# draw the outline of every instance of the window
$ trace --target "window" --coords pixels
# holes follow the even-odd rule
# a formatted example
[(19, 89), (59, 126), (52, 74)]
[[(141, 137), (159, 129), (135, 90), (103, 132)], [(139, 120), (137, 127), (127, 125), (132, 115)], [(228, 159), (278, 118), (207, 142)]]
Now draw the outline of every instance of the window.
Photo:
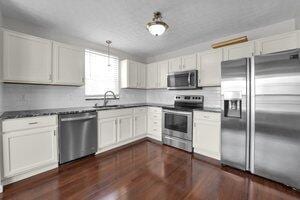
[(85, 95), (88, 97), (100, 98), (103, 97), (105, 92), (110, 90), (114, 92), (118, 97), (119, 93), (119, 61), (117, 57), (110, 56), (110, 66), (108, 66), (108, 58), (106, 54), (102, 54), (94, 51), (86, 50), (85, 53)]

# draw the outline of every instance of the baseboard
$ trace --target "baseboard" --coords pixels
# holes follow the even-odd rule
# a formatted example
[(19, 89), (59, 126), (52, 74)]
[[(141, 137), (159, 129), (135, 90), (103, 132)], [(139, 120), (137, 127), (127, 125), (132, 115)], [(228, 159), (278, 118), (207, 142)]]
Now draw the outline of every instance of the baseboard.
[(21, 180), (28, 178), (41, 173), (54, 169), (58, 167), (58, 163), (57, 163), (41, 168), (37, 169), (33, 171), (32, 171), (22, 174), (7, 178), (4, 178), (3, 183), (4, 186)]
[(113, 147), (109, 149), (105, 150), (105, 149), (96, 153), (96, 156), (106, 156), (111, 154), (122, 149), (124, 149), (134, 145), (142, 142), (147, 141), (147, 138), (145, 137), (141, 137), (143, 138), (138, 139), (122, 145)]
[(148, 137), (147, 135), (146, 140), (147, 140), (153, 143), (159, 144), (163, 144), (162, 141), (155, 139), (151, 137)]
[(194, 158), (198, 159), (207, 163), (212, 164), (217, 166), (221, 166), (221, 165), (220, 161), (214, 158), (208, 157), (204, 155), (199, 154), (194, 152), (193, 155)]

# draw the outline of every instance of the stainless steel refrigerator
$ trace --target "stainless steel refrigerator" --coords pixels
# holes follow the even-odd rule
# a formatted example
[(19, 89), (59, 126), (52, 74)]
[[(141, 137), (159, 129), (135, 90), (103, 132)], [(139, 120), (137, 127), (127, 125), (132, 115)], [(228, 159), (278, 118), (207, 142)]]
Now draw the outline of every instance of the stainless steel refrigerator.
[(222, 73), (221, 92), (222, 111), (221, 134), (221, 164), (228, 165), (240, 169), (245, 170), (257, 175), (300, 189), (300, 62), (299, 58), (300, 50), (295, 50), (230, 61), (226, 61), (222, 62), (221, 75)]

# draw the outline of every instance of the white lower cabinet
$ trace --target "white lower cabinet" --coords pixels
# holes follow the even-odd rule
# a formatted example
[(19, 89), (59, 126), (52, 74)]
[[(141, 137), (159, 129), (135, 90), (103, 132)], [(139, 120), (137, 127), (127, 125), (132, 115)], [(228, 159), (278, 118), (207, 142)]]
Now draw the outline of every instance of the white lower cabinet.
[(149, 107), (148, 110), (148, 129), (147, 127), (148, 136), (159, 141), (163, 140), (162, 139), (162, 109), (157, 107)]
[(116, 134), (117, 126), (117, 119), (115, 118), (109, 118), (105, 119), (100, 119), (98, 122), (98, 144), (99, 148), (102, 148), (115, 144), (117, 140)]
[(221, 126), (220, 117), (221, 119), (220, 113), (205, 112), (199, 111), (195, 111), (194, 114), (193, 140), (193, 142), (194, 152), (205, 156), (220, 160), (220, 135), (221, 129), (220, 124)]
[[(58, 166), (58, 156), (57, 133), (56, 135), (57, 127), (57, 123), (56, 116), (49, 117), (38, 117), (19, 119), (4, 120), (2, 124), (3, 128), (2, 138), (3, 142), (3, 173), (4, 181), (6, 184), (17, 181), (42, 172)], [(49, 121), (47, 126), (39, 125), (40, 124), (47, 124), (45, 121)], [(18, 126), (13, 127), (11, 124), (18, 124)]]
[(118, 142), (130, 139), (133, 135), (133, 131), (132, 126), (133, 125), (132, 120), (133, 116), (132, 115), (128, 115), (126, 116), (118, 117)]
[(146, 136), (147, 118), (147, 107), (138, 107), (136, 108), (132, 108), (118, 109), (112, 110), (98, 111), (98, 153), (100, 153), (108, 150), (134, 141)]
[(134, 136), (138, 136), (145, 135), (147, 132), (147, 115), (145, 114), (138, 114), (134, 116)]

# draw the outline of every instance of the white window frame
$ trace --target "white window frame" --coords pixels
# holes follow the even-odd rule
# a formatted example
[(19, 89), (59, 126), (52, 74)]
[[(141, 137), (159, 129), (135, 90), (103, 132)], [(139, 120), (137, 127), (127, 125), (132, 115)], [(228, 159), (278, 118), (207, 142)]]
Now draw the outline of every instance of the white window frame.
[[(117, 83), (118, 94), (115, 94), (118, 100), (120, 97), (120, 61), (118, 57), (116, 56), (110, 55), (110, 58), (113, 58), (118, 60), (118, 85)], [(103, 100), (104, 98), (104, 94), (92, 95), (87, 95), (85, 92), (85, 99), (88, 100)], [(101, 56), (105, 56), (107, 57), (108, 55), (104, 53), (94, 50), (90, 49), (85, 49), (85, 52), (91, 52), (96, 54), (100, 54)], [(111, 93), (108, 93), (107, 98), (108, 99), (115, 99)], [(85, 79), (86, 81), (86, 76)]]

